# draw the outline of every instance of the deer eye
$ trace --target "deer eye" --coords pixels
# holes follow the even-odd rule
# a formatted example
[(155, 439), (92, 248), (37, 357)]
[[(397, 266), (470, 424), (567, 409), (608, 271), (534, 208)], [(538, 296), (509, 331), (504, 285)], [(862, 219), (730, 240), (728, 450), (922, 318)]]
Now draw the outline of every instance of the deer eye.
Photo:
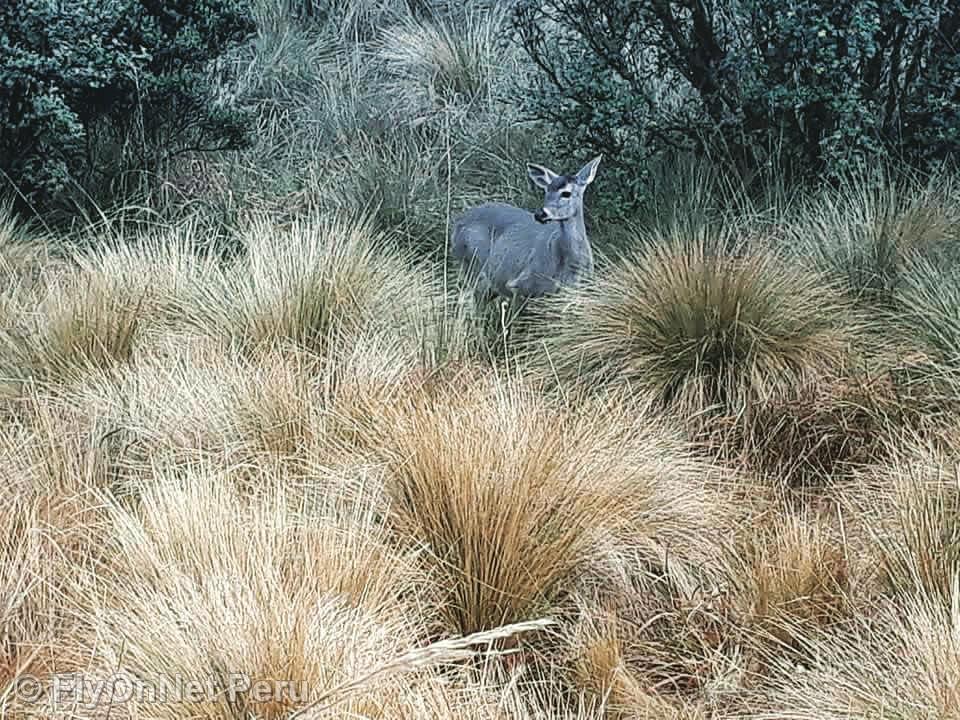
[(572, 194), (570, 190), (565, 190), (560, 193), (561, 197), (566, 198), (570, 198)]

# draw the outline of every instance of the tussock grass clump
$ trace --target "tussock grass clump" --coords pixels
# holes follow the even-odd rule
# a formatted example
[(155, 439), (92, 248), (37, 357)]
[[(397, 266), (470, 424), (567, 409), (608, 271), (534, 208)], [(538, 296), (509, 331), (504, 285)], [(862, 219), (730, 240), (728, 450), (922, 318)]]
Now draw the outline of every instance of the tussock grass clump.
[(960, 444), (954, 441), (946, 446), (929, 440), (909, 439), (891, 451), (888, 461), (859, 471), (842, 496), (844, 505), (855, 520), (853, 530), (867, 555), (876, 563), (877, 577), (883, 588), (901, 595), (925, 593), (932, 597), (949, 598), (955, 577), (960, 570), (960, 468)]
[(210, 229), (193, 217), (174, 226), (156, 229), (149, 233), (135, 234), (120, 224), (90, 225), (81, 231), (89, 248), (65, 254), (63, 263), (43, 264), (42, 278), (20, 288), (0, 300), (0, 311), (9, 320), (0, 325), (0, 376), (12, 384), (32, 379), (46, 383), (68, 382), (71, 374), (108, 369), (130, 364), (147, 336), (179, 325), (193, 293), (219, 277), (216, 260), (196, 253), (198, 238)]
[(723, 506), (707, 487), (718, 476), (709, 465), (697, 461), (678, 439), (651, 426), (607, 425), (598, 407), (582, 415), (553, 407), (519, 382), (454, 376), (415, 394), (385, 413), (380, 444), (387, 467), (385, 489), (390, 505), (387, 519), (401, 536), (425, 544), (445, 601), (443, 611), (446, 628), (464, 633), (538, 616), (568, 593), (595, 553), (601, 555), (613, 538), (640, 546), (651, 563), (663, 563), (667, 546), (671, 557), (701, 558), (697, 551), (706, 551), (704, 540)]
[(41, 495), (62, 492), (73, 495), (91, 489), (101, 489), (109, 484), (115, 470), (108, 446), (100, 441), (109, 427), (95, 408), (91, 407), (87, 415), (71, 414), (66, 404), (57, 396), (42, 394), (35, 390), (17, 402), (16, 413), (4, 426), (4, 432), (0, 437), (0, 449), (7, 479), (4, 487), (11, 492)]
[(292, 223), (285, 229), (274, 226), (265, 218), (252, 221), (246, 231), (247, 255), (228, 271), (222, 284), (206, 286), (197, 298), (193, 314), (201, 329), (249, 351), (286, 342), (322, 354), (332, 346), (347, 344), (367, 333), (391, 332), (398, 342), (407, 342), (416, 348), (419, 304), (431, 294), (429, 280), (395, 250), (389, 237), (373, 231), (367, 222), (326, 215)]
[(215, 230), (214, 226), (193, 214), (173, 224), (135, 233), (119, 224), (101, 229), (94, 227), (87, 231), (92, 237), (86, 241), (89, 247), (74, 254), (72, 258), (80, 273), (92, 278), (108, 278), (116, 294), (136, 300), (144, 329), (154, 335), (184, 326), (192, 309), (192, 300), (200, 290), (221, 281), (221, 262), (215, 253), (203, 252), (205, 242)]
[[(142, 500), (134, 510), (115, 503), (111, 508), (110, 571), (98, 573), (95, 638), (81, 638), (97, 649), (87, 673), (94, 678), (121, 675), (158, 682), (180, 678), (211, 684), (223, 691), (194, 706), (192, 713), (211, 717), (232, 715), (231, 707), (243, 706), (263, 717), (281, 717), (324, 691), (361, 676), (385, 658), (400, 656), (421, 634), (418, 615), (424, 583), (410, 555), (394, 546), (376, 529), (369, 514), (352, 517), (320, 517), (295, 513), (281, 493), (249, 503), (215, 471), (201, 466), (156, 472), (154, 480), (138, 492)], [(371, 683), (366, 692), (344, 706), (343, 712), (370, 713), (399, 689), (388, 680)], [(269, 694), (265, 700), (236, 687), (238, 675), (256, 682), (291, 682), (296, 693)], [(153, 717), (179, 717), (183, 710), (177, 705), (133, 701)]]
[(435, 14), (427, 19), (408, 14), (396, 25), (385, 30), (379, 42), (378, 55), (386, 70), (388, 94), (402, 104), (405, 113), (414, 113), (413, 123), (422, 122), (425, 117), (451, 103), (478, 104), (490, 101), (500, 91), (505, 78), (505, 60), (511, 52), (502, 40), (509, 7), (499, 5), (488, 11), (482, 11), (467, 5), (460, 17), (445, 17)]
[(434, 258), (443, 252), (443, 243), (437, 240), (442, 237), (445, 220), (447, 186), (443, 177), (445, 161), (443, 148), (412, 133), (382, 139), (361, 137), (353, 144), (349, 153), (334, 161), (325, 172), (333, 179), (318, 202), (347, 214), (370, 213), (370, 227), (389, 234), (391, 246), (401, 242), (404, 247), (416, 250), (419, 257)]
[(955, 579), (954, 588), (947, 600), (922, 594), (912, 595), (898, 602), (884, 601), (876, 611), (868, 615), (858, 615), (841, 630), (810, 635), (804, 638), (806, 660), (800, 667), (787, 657), (777, 659), (774, 670), (750, 698), (751, 711), (738, 716), (758, 720), (820, 720), (826, 717), (847, 720), (864, 720), (875, 718), (912, 720), (955, 717), (960, 710), (960, 649), (958, 645), (960, 613)]
[(923, 187), (914, 181), (893, 178), (886, 172), (864, 170), (854, 174), (836, 190), (824, 192), (798, 209), (796, 220), (788, 225), (785, 239), (789, 246), (797, 248), (818, 266), (840, 282), (849, 296), (866, 305), (889, 307), (903, 277), (905, 261), (915, 256), (955, 255), (955, 243), (960, 237), (960, 205), (956, 204), (954, 182), (949, 176), (932, 177)]
[[(702, 705), (684, 698), (677, 691), (690, 691), (704, 678), (698, 669), (706, 667), (705, 656), (683, 656), (677, 652), (684, 635), (695, 642), (696, 634), (704, 629), (698, 626), (699, 617), (693, 617), (683, 632), (678, 613), (689, 611), (687, 607), (673, 616), (662, 609), (644, 620), (611, 612), (604, 616), (587, 618), (579, 623), (571, 640), (572, 659), (570, 672), (573, 683), (606, 718), (664, 718), (670, 720), (697, 720), (708, 717)], [(675, 632), (671, 639), (661, 632), (671, 623)], [(695, 674), (678, 669), (685, 663)], [(714, 651), (711, 659), (719, 658)]]
[(729, 596), (729, 580), (699, 576), (695, 585), (684, 589), (672, 577), (640, 564), (627, 576), (595, 590), (597, 597), (578, 595), (579, 617), (570, 632), (564, 655), (567, 674), (572, 687), (605, 706), (612, 717), (656, 717), (683, 718), (700, 717), (709, 705), (719, 705), (723, 695), (738, 683), (741, 672), (738, 627)]
[(895, 326), (899, 324), (905, 331), (916, 350), (925, 355), (931, 368), (939, 368), (951, 374), (960, 373), (960, 268), (954, 265), (945, 265), (924, 257), (914, 257), (907, 265), (907, 270), (896, 298), (896, 304), (890, 318), (891, 323)]
[(78, 628), (89, 627), (90, 583), (96, 571), (109, 530), (99, 493), (110, 483), (110, 457), (95, 442), (96, 434), (62, 420), (58, 403), (34, 394), (22, 401), (19, 416), (4, 421), (0, 439), (0, 474), (5, 478), (0, 493), (0, 590), (4, 599), (0, 612), (0, 712), (10, 709), (17, 696), (12, 683), (18, 674), (33, 675), (42, 681), (51, 673), (79, 671), (86, 661), (84, 648), (73, 641)]
[[(709, 161), (665, 158), (606, 189), (587, 210), (600, 272), (580, 287), (526, 303), (471, 307), (469, 280), (446, 264), (450, 218), (479, 201), (536, 204), (521, 165), (565, 148), (517, 102), (536, 74), (507, 42), (510, 3), (376, 0), (254, 0), (258, 34), (213, 67), (218, 97), (255, 109), (251, 146), (234, 154), (196, 153), (169, 160), (159, 191), (61, 234), (19, 223), (0, 202), (0, 666), (0, 717), (82, 717), (455, 720), (676, 720), (960, 717), (960, 470), (960, 274), (960, 191), (945, 174), (922, 184), (868, 171), (825, 191), (803, 195), (771, 169), (755, 182), (731, 177)], [(155, 686), (195, 680), (215, 692), (187, 705), (141, 695), (56, 708), (17, 703), (16, 678), (78, 671), (91, 683), (122, 678)], [(274, 683), (266, 698), (244, 688), (251, 680)]]
[(49, 238), (35, 235), (13, 213), (9, 203), (0, 203), (0, 287), (7, 291), (14, 287), (30, 290), (42, 285), (44, 280), (56, 274), (66, 264), (51, 249)]
[(586, 568), (572, 598), (575, 609), (558, 653), (568, 685), (605, 708), (609, 718), (649, 717), (688, 718), (723, 717), (746, 682), (750, 652), (747, 614), (744, 610), (746, 585), (741, 560), (743, 536), (763, 524), (772, 506), (770, 488), (745, 475), (720, 476), (724, 481), (696, 491), (694, 486), (661, 476), (657, 497), (650, 505), (662, 507), (664, 515), (685, 523), (692, 536), (684, 540), (669, 531), (673, 523), (617, 539)]
[(145, 358), (123, 372), (93, 373), (56, 389), (59, 412), (81, 426), (89, 425), (88, 416), (96, 416), (105, 447), (114, 449), (118, 492), (134, 492), (158, 461), (173, 464), (203, 462), (220, 469), (254, 495), (262, 490), (261, 474), (279, 474), (285, 487), (302, 499), (307, 496), (318, 502), (329, 496), (351, 497), (354, 479), (379, 476), (374, 428), (378, 427), (385, 409), (430, 380), (431, 374), (390, 338), (370, 337), (322, 358), (291, 345), (266, 348), (253, 354), (235, 353), (206, 337), (186, 342), (174, 335), (169, 346), (157, 344), (164, 352)]
[(14, 496), (4, 493), (0, 521), (0, 588), (5, 600), (0, 612), (0, 712), (9, 716), (17, 699), (17, 677), (25, 675), (43, 680), (52, 674), (79, 670), (84, 664), (83, 650), (68, 639), (87, 618), (85, 572), (77, 551), (87, 536), (85, 524), (91, 521), (92, 511), (82, 500), (63, 494), (42, 498), (25, 494)]
[(891, 372), (905, 412), (911, 418), (913, 427), (950, 426), (957, 412), (960, 384), (960, 272), (955, 263), (939, 258), (914, 255), (904, 263), (903, 273), (890, 307), (881, 318), (890, 335), (896, 337), (898, 355), (891, 364)]
[(909, 412), (889, 376), (878, 373), (873, 377), (851, 369), (842, 376), (801, 387), (792, 397), (771, 399), (751, 406), (749, 424), (740, 415), (722, 415), (709, 422), (706, 437), (711, 445), (719, 448), (724, 456), (769, 477), (778, 478), (781, 486), (794, 488), (821, 485), (886, 457), (891, 447), (890, 439), (900, 427), (918, 421), (915, 413)]
[[(784, 514), (763, 498), (754, 497), (737, 521), (729, 525), (730, 544), (712, 541), (713, 560), (724, 567), (703, 572), (695, 564), (663, 574), (639, 556), (620, 562), (621, 572), (598, 577), (586, 584), (587, 592), (578, 594), (578, 618), (569, 635), (564, 667), (573, 686), (606, 707), (610, 717), (739, 717), (746, 688), (752, 687), (764, 676), (766, 664), (782, 655), (803, 658), (802, 640), (827, 628), (837, 628), (855, 615), (854, 593), (867, 568), (852, 565), (841, 533), (823, 518)], [(674, 564), (684, 565), (683, 559), (673, 558)]]
[(181, 349), (173, 362), (167, 357), (141, 362), (123, 374), (101, 374), (87, 378), (87, 382), (63, 388), (64, 405), (79, 416), (95, 407), (112, 429), (111, 434), (123, 449), (124, 477), (132, 478), (149, 471), (152, 462), (162, 458), (172, 462), (194, 462), (201, 458), (221, 467), (245, 468), (249, 473), (273, 465), (285, 467), (289, 472), (301, 472), (307, 448), (319, 430), (317, 394), (313, 390), (307, 374), (312, 365), (309, 359), (292, 352), (286, 357), (275, 351), (254, 359), (223, 353), (204, 358), (210, 349), (202, 346)]
[(821, 627), (836, 625), (849, 617), (854, 610), (853, 588), (861, 568), (852, 568), (848, 549), (841, 534), (822, 517), (787, 514), (759, 527), (743, 537), (736, 562), (741, 563), (734, 573), (741, 588), (741, 613), (753, 639), (760, 643), (781, 643), (796, 650), (797, 640)]
[(322, 23), (323, 27), (338, 34), (340, 42), (347, 47), (366, 44), (376, 39), (382, 29), (398, 18), (412, 12), (416, 6), (423, 9), (431, 7), (432, 0), (420, 3), (415, 6), (395, 0), (360, 0), (356, 2), (344, 2), (340, 0), (316, 0), (312, 5), (312, 16)]
[[(590, 201), (587, 210), (596, 209), (600, 218), (610, 213), (609, 220), (598, 222), (597, 244), (603, 243), (612, 235), (612, 250), (628, 250), (637, 244), (637, 230), (654, 235), (717, 238), (731, 235), (730, 228), (737, 227), (746, 232), (757, 229), (755, 222), (759, 214), (744, 188), (732, 185), (716, 165), (701, 157), (681, 156), (652, 158), (644, 172), (644, 193), (636, 208), (625, 215), (619, 196), (607, 197), (598, 192)], [(598, 183), (604, 177), (598, 174)]]
[(330, 33), (298, 23), (289, 11), (269, 12), (264, 8), (258, 13), (257, 30), (250, 42), (233, 51), (228, 57), (230, 69), (228, 87), (221, 88), (221, 92), (228, 92), (258, 105), (263, 117), (274, 119), (280, 111), (296, 112), (304, 109), (317, 82), (330, 70), (335, 69), (338, 57), (343, 49)]
[[(138, 494), (142, 500), (136, 507), (111, 502), (110, 572), (98, 573), (93, 628), (77, 639), (96, 649), (85, 672), (91, 680), (121, 677), (157, 684), (193, 681), (216, 691), (191, 704), (193, 714), (206, 717), (232, 716), (238, 706), (260, 717), (281, 718), (298, 709), (320, 718), (355, 716), (444, 719), (469, 708), (478, 717), (504, 717), (494, 711), (514, 693), (451, 674), (441, 683), (430, 672), (432, 665), (466, 659), (485, 644), (540, 626), (499, 628), (484, 638), (462, 639), (417, 648), (434, 607), (415, 546), (404, 548), (379, 522), (373, 508), (359, 503), (346, 513), (330, 504), (323, 510), (298, 506), (275, 483), (256, 500), (242, 495), (215, 469), (201, 464), (158, 470)], [(153, 700), (148, 693), (123, 702), (127, 711), (161, 718), (182, 716), (182, 705)], [(269, 691), (258, 697), (250, 683)]]
[(860, 327), (843, 298), (819, 276), (790, 266), (772, 252), (757, 250), (744, 254), (717, 249), (702, 241), (671, 238), (661, 243), (651, 243), (623, 260), (595, 282), (556, 302), (561, 306), (550, 320), (550, 333), (540, 339), (534, 351), (539, 368), (564, 383), (627, 385), (652, 395), (684, 417), (693, 417), (708, 410), (741, 416), (755, 403), (794, 396), (798, 389), (839, 373), (862, 334)]
[(54, 383), (68, 378), (73, 374), (131, 363), (139, 341), (142, 327), (142, 297), (129, 295), (115, 279), (105, 274), (91, 274), (80, 271), (74, 271), (59, 278), (46, 289), (38, 302), (18, 306), (18, 323), (0, 328), (0, 375), (8, 382), (38, 381), (42, 383)]

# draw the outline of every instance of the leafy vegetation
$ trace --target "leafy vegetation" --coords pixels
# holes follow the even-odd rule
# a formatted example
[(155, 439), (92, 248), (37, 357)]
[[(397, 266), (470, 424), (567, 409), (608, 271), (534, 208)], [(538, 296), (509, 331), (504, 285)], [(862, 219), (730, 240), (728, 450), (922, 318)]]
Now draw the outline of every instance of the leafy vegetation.
[(867, 0), (836, 3), (810, 0), (785, 4), (771, 0), (740, 2), (631, 2), (620, 0), (518, 0), (514, 20), (523, 46), (538, 69), (536, 91), (524, 96), (529, 111), (546, 121), (566, 147), (580, 155), (602, 152), (619, 164), (618, 182), (629, 184), (630, 193), (643, 193), (645, 161), (652, 155), (684, 150), (712, 151), (744, 175), (763, 171), (772, 164), (795, 178), (830, 176), (887, 155), (916, 166), (943, 159), (960, 148), (960, 98), (956, 81), (960, 65), (960, 8), (942, 0), (912, 3)]
[(250, 118), (230, 103), (214, 97), (207, 65), (250, 34), (254, 24), (242, 0), (205, 0), (201, 2), (121, 0), (85, 0), (78, 3), (12, 2), (0, 7), (0, 51), (6, 59), (0, 73), (0, 170), (22, 199), (44, 206), (70, 198), (79, 202), (85, 193), (104, 203), (112, 199), (104, 190), (113, 186), (116, 194), (128, 193), (140, 178), (128, 178), (127, 173), (155, 173), (179, 152), (242, 147)]

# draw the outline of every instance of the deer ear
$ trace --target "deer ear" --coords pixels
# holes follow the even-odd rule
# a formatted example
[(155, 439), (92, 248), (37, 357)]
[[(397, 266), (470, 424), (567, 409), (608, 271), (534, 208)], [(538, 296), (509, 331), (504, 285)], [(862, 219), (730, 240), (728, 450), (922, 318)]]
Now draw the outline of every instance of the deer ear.
[(595, 178), (597, 168), (602, 158), (602, 155), (598, 155), (588, 163), (577, 173), (576, 177), (578, 184), (585, 186), (590, 184)]
[(540, 188), (546, 190), (552, 182), (557, 176), (554, 172), (545, 167), (530, 163), (527, 167), (528, 175), (534, 184)]

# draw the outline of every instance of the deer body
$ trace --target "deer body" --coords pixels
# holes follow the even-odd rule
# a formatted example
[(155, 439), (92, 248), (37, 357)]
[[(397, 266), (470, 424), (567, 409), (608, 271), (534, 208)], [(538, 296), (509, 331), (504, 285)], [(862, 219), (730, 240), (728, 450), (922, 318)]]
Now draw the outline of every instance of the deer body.
[(576, 176), (562, 176), (538, 165), (528, 165), (528, 176), (545, 191), (544, 207), (534, 212), (501, 203), (485, 203), (466, 212), (455, 222), (451, 235), (451, 255), (460, 261), (477, 283), (478, 292), (509, 296), (535, 297), (557, 292), (563, 287), (573, 285), (593, 272), (593, 256), (583, 220), (583, 191), (593, 179), (600, 157), (588, 163)]

